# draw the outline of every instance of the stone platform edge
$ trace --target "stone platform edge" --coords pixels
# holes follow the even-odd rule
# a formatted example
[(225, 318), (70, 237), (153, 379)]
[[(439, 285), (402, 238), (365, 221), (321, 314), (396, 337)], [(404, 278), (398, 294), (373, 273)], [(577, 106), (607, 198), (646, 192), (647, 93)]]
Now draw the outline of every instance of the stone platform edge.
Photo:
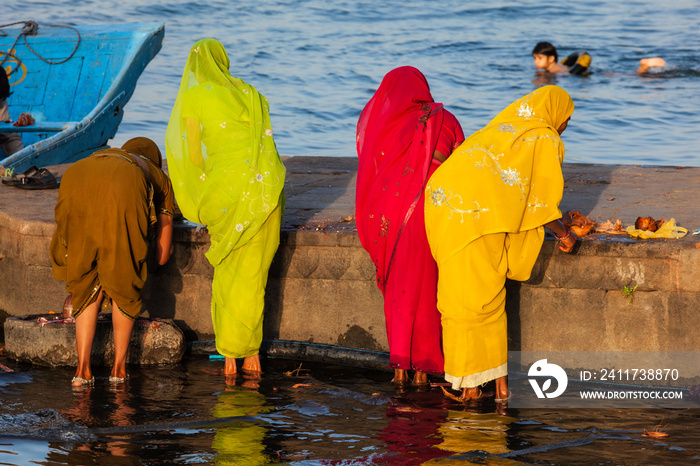
[[(547, 239), (528, 282), (507, 282), (507, 310), (509, 322), (509, 348), (514, 351), (547, 350), (572, 351), (696, 351), (700, 349), (700, 250), (696, 246), (699, 237), (688, 234), (682, 239), (638, 240), (625, 236), (600, 236), (582, 241), (576, 255), (566, 255), (557, 249), (554, 239)], [(268, 280), (264, 329), (264, 339), (302, 342), (384, 352), (388, 351), (381, 293), (376, 286), (374, 267), (353, 229), (322, 228), (314, 219), (352, 215), (354, 182), (353, 161), (321, 161), (331, 167), (312, 173), (306, 161), (290, 160), (299, 166), (288, 170), (288, 218), (307, 224), (292, 229), (285, 225)], [(684, 226), (698, 229), (700, 218), (696, 204), (700, 169), (677, 170), (633, 167), (565, 166), (565, 201), (562, 210), (574, 208), (606, 218), (633, 218), (637, 211), (657, 217), (670, 211), (683, 215)], [(175, 252), (169, 263), (160, 268), (149, 262), (149, 278), (144, 290), (145, 316), (175, 320), (189, 342), (214, 339), (210, 311), (212, 268), (204, 254), (210, 241), (206, 230), (179, 224), (175, 231)], [(9, 315), (37, 314), (60, 309), (65, 297), (64, 284), (52, 278), (48, 251), (54, 224), (48, 221), (23, 220), (22, 210), (11, 205), (14, 217), (0, 209), (0, 321)], [(626, 287), (635, 291), (626, 297), (621, 291)]]

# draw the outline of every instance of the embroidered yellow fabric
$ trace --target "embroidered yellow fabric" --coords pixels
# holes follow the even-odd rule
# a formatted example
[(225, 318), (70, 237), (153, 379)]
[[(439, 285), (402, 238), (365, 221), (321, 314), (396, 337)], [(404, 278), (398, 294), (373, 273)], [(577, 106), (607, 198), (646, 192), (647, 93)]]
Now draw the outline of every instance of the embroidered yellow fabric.
[(534, 229), (560, 217), (559, 205), (563, 191), (563, 180), (561, 166), (564, 156), (564, 147), (557, 130), (573, 113), (574, 105), (567, 92), (556, 86), (545, 86), (519, 99), (507, 107), (485, 127), (468, 138), (432, 176), (426, 188), (426, 229), (433, 254), (440, 263), (481, 235), (503, 232), (513, 233)]

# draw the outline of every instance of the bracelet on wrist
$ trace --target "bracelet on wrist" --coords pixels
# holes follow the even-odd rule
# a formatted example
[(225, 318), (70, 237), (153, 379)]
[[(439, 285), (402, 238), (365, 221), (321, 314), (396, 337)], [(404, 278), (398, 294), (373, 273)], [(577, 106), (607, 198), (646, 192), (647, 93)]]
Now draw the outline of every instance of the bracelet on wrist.
[(571, 236), (571, 231), (569, 227), (567, 226), (565, 226), (566, 230), (565, 234), (561, 236), (558, 236), (555, 232), (554, 234), (555, 238), (560, 241), (562, 241), (566, 239)]

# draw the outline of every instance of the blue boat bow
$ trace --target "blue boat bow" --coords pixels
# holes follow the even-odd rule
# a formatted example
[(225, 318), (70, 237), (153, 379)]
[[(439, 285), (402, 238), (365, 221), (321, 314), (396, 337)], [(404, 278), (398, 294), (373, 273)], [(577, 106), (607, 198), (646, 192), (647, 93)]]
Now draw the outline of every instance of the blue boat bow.
[(26, 42), (17, 39), (22, 29), (5, 29), (7, 36), (0, 37), (0, 61), (8, 72), (12, 94), (8, 100), (11, 117), (15, 119), (22, 113), (28, 112), (36, 119), (33, 126), (15, 127), (8, 123), (0, 123), (0, 132), (20, 132), (25, 148), (8, 157), (0, 151), (0, 165), (20, 172), (32, 166), (47, 166), (76, 161), (105, 146), (109, 139), (113, 138), (123, 117), (123, 109), (133, 93), (138, 79), (145, 68), (161, 49), (164, 36), (164, 25), (160, 23), (139, 23), (126, 25), (67, 27), (39, 27), (37, 35), (26, 36)]

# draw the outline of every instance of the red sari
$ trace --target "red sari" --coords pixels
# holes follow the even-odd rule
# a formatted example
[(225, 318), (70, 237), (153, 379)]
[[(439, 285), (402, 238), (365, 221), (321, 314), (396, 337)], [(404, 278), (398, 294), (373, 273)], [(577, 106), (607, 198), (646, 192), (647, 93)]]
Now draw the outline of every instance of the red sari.
[(418, 69), (406, 66), (395, 69), (388, 73), (360, 116), (357, 131), (357, 146), (359, 161), (356, 196), (356, 220), (360, 239), (375, 265), (378, 286), (384, 295), (384, 308), (390, 352), (390, 367), (396, 369), (411, 369), (434, 374), (442, 374), (444, 362), (441, 345), (441, 320), (437, 305), (437, 266), (430, 252), (424, 225), (424, 188), (429, 178), (441, 163), (432, 158), (436, 149), (447, 157), (464, 139), (461, 127), (454, 116), (433, 100), (426, 79)]

